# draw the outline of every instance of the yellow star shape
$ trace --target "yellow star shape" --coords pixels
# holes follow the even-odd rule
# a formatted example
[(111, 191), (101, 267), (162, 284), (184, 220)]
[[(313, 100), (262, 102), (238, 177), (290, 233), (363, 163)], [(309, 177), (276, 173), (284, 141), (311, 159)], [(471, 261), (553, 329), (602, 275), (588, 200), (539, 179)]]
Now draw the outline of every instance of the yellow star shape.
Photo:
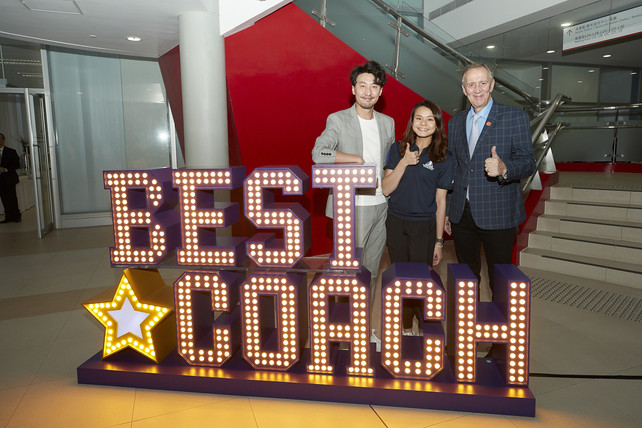
[(105, 333), (103, 351), (103, 359), (125, 348), (131, 348), (157, 363), (176, 347), (176, 330), (174, 316), (173, 289), (165, 284), (157, 270), (150, 270), (129, 268), (124, 271), (115, 293), (111, 290), (101, 294), (82, 304), (105, 328)]

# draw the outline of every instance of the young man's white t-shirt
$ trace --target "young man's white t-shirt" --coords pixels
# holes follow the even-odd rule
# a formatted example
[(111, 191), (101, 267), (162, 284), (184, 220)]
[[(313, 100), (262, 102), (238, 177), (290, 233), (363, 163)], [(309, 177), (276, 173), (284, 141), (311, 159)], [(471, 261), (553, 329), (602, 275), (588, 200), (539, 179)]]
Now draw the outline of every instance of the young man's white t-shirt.
[(386, 202), (385, 196), (383, 195), (381, 185), (382, 177), (380, 176), (383, 166), (383, 161), (381, 158), (381, 146), (379, 132), (376, 118), (369, 120), (359, 117), (359, 121), (362, 134), (363, 146), (363, 157), (365, 165), (376, 165), (377, 181), (377, 186), (375, 195), (366, 195), (360, 194), (356, 195), (356, 206), (372, 206), (382, 204)]

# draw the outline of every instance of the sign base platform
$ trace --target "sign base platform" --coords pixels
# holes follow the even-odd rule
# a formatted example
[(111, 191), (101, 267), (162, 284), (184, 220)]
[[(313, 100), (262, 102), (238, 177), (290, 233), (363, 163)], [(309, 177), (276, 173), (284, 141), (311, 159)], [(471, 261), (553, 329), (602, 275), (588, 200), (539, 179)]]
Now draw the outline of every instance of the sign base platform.
[(393, 378), (380, 364), (379, 354), (374, 354), (373, 365), (376, 369), (374, 377), (346, 376), (345, 371), (350, 354), (346, 349), (336, 352), (335, 374), (316, 374), (308, 373), (304, 362), (309, 360), (309, 348), (304, 353), (299, 363), (286, 372), (253, 369), (244, 359), (239, 352), (221, 368), (191, 366), (174, 350), (158, 365), (128, 348), (106, 359), (102, 360), (102, 352), (97, 353), (77, 368), (77, 379), (79, 384), (90, 384), (229, 395), (252, 396), (402, 407), (535, 417), (535, 399), (528, 387), (506, 386), (494, 361), (490, 359), (477, 358), (477, 382), (472, 384), (456, 383), (447, 360), (443, 371), (430, 381)]

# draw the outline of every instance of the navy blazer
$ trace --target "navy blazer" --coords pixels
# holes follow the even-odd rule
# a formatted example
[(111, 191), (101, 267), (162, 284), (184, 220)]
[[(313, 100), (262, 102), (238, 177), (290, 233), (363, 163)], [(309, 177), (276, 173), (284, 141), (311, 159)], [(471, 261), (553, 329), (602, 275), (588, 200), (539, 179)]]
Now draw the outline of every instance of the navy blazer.
[(0, 160), (0, 166), (7, 169), (7, 173), (0, 173), (0, 182), (5, 183), (17, 184), (19, 182), (19, 178), (16, 170), (20, 168), (20, 160), (16, 150), (5, 145), (2, 151), (2, 157)]
[[(526, 219), (520, 183), (520, 179), (528, 177), (535, 171), (536, 165), (531, 140), (529, 120), (527, 114), (519, 108), (501, 104), (494, 101), (477, 143), (471, 159), (469, 153), (466, 131), (466, 119), (469, 109), (464, 110), (450, 119), (448, 130), (449, 149), (456, 157), (456, 169), (448, 215), (451, 222), (458, 223), (462, 216), (466, 199), (466, 189), (469, 188), (470, 206), (472, 215), (476, 225), (482, 229), (491, 230), (506, 229), (517, 226)], [(508, 177), (505, 181), (485, 174), (485, 160), (490, 157), (492, 146), (496, 146), (496, 153), (506, 165)]]

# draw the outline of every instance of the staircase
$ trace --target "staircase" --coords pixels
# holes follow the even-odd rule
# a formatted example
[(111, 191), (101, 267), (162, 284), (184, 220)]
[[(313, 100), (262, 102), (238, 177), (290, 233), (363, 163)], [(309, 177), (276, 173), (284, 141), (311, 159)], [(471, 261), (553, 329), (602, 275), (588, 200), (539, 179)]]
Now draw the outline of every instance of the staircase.
[(529, 235), (528, 246), (520, 253), (520, 266), (533, 274), (532, 270), (563, 275), (573, 278), (582, 279), (628, 287), (642, 291), (642, 174), (568, 173), (560, 173), (560, 181), (551, 188), (550, 199), (546, 201), (544, 214), (538, 218), (536, 230)]

